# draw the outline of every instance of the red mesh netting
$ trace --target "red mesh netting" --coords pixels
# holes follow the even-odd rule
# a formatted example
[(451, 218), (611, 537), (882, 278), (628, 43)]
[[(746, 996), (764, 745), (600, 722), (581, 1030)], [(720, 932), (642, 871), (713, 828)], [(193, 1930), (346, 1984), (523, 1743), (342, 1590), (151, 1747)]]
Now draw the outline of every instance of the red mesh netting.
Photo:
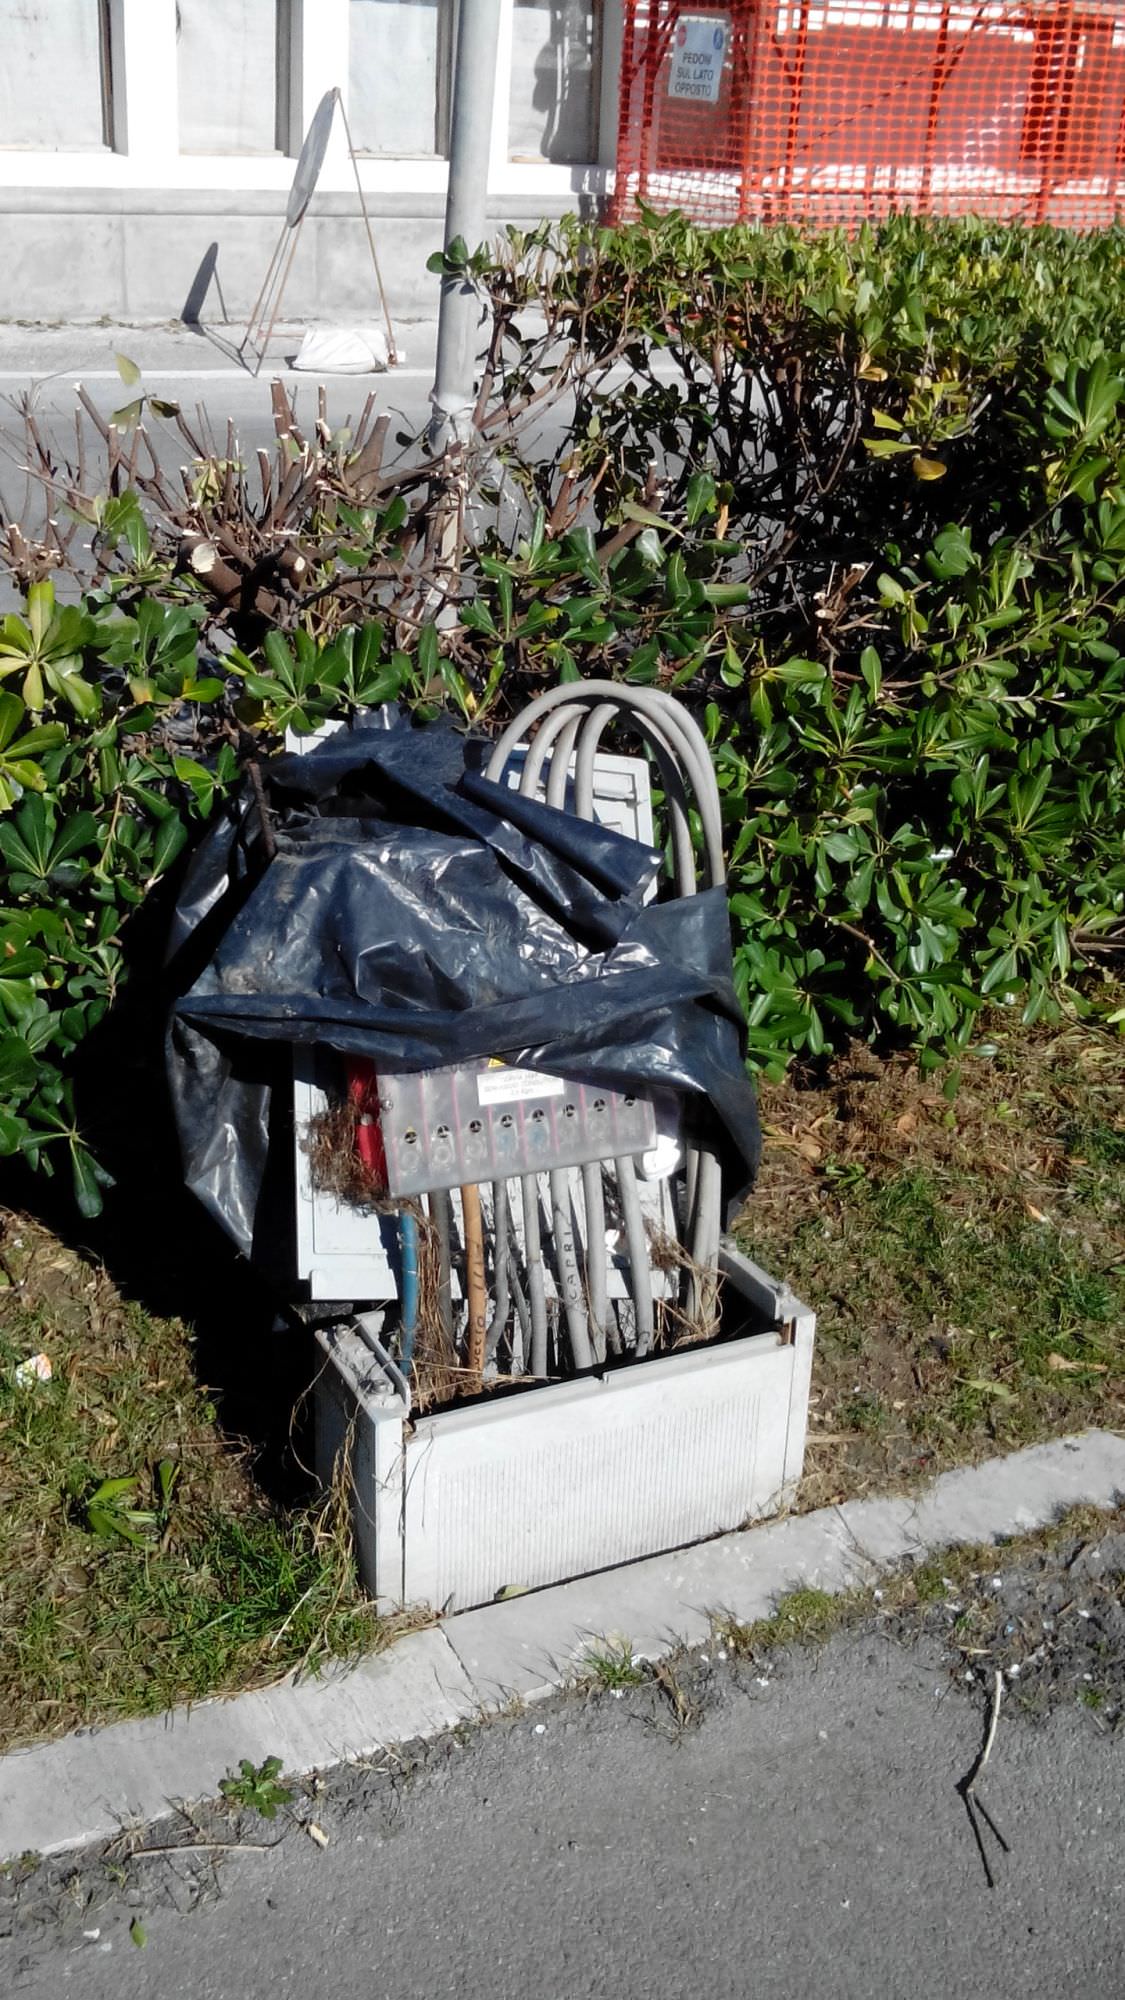
[(626, 0), (614, 221), (635, 217), (642, 203), (659, 210), (678, 208), (704, 222), (793, 220), (851, 225), (901, 209), (944, 215), (973, 213), (1011, 220), (1048, 221), (1080, 229), (1103, 226), (1125, 213), (1125, 0), (950, 5), (942, 0), (849, 0), (837, 5), (739, 0), (723, 9), (685, 6), (673, 0)]

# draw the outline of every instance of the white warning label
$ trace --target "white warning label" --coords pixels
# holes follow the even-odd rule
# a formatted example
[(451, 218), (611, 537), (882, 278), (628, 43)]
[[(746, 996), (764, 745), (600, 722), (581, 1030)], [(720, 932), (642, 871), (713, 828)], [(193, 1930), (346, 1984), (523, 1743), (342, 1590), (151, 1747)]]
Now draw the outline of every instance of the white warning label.
[(711, 16), (681, 16), (674, 34), (668, 93), (669, 97), (715, 103), (719, 97), (725, 56), (729, 40), (730, 26), (727, 17)]
[(478, 1101), (482, 1106), (522, 1102), (535, 1099), (551, 1098), (563, 1095), (567, 1087), (564, 1079), (528, 1070), (500, 1065), (479, 1074), (477, 1080)]

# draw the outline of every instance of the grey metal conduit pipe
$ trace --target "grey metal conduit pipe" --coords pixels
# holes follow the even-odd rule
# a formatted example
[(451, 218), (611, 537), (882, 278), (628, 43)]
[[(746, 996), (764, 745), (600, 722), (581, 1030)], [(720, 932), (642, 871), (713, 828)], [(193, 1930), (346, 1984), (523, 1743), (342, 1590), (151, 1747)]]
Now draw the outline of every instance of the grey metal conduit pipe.
[[(592, 813), (593, 763), (599, 739), (613, 717), (626, 713), (652, 747), (668, 801), (676, 887), (679, 894), (694, 894), (696, 883), (685, 792), (678, 768), (681, 764), (694, 792), (702, 829), (708, 887), (725, 881), (720, 804), (707, 745), (697, 726), (664, 692), (604, 682), (565, 685), (538, 698), (507, 729), (494, 748), (487, 775), (498, 782), (514, 744), (539, 723), (523, 772), (528, 792), (536, 789), (548, 748), (566, 730), (566, 756), (553, 759), (552, 776), (561, 763), (562, 804), (572, 742), (571, 727), (575, 711), (589, 714), (576, 754), (576, 804), (586, 817)], [(693, 1307), (698, 1317), (707, 1318), (713, 1309), (715, 1270), (721, 1224), (719, 1162), (708, 1148), (688, 1151), (686, 1237), (696, 1269), (692, 1283)], [(623, 1188), (623, 1222), (633, 1206)], [(638, 1351), (642, 1333), (638, 1319)]]
[(492, 1183), (493, 1212), (493, 1247), (494, 1310), (485, 1335), (485, 1367), (495, 1362), (500, 1339), (506, 1326), (509, 1308), (509, 1272), (510, 1218), (506, 1182), (499, 1181)]
[[(582, 1169), (583, 1199), (586, 1221), (586, 1296), (589, 1337), (594, 1361), (605, 1360), (607, 1332), (608, 1269), (604, 1203), (599, 1166), (595, 1162)], [(541, 787), (543, 767), (549, 753), (551, 760), (546, 789), (546, 803), (559, 810), (565, 807), (570, 763), (586, 714), (581, 706), (562, 706), (542, 724), (525, 758), (520, 787), (522, 794), (535, 797)], [(566, 1201), (561, 1198), (560, 1176), (551, 1177), (553, 1215), (564, 1220), (559, 1249), (560, 1269), (569, 1271), (576, 1266)], [(592, 795), (584, 816), (592, 819)], [(572, 1312), (568, 1309), (568, 1330)], [(607, 721), (614, 710), (607, 710)]]
[[(575, 756), (575, 805), (580, 816), (593, 821), (593, 772), (599, 737), (619, 712), (618, 702), (604, 702), (591, 713), (582, 702), (561, 702), (542, 723), (524, 759), (519, 792), (536, 793), (547, 752), (551, 752), (545, 803), (559, 810), (566, 803), (571, 756)], [(635, 1349), (640, 1357), (650, 1353), (657, 1324), (649, 1248), (633, 1159), (625, 1157), (614, 1161), (632, 1278), (635, 1316)], [(596, 1360), (605, 1360), (609, 1322), (609, 1249), (605, 1240), (605, 1203), (599, 1167), (583, 1169), (583, 1203), (587, 1212), (587, 1298)], [(686, 885), (695, 888), (695, 863), (683, 779), (661, 733), (645, 720), (642, 731), (653, 741), (667, 790), (679, 871)], [(550, 1199), (569, 1331), (573, 1317), (573, 1300), (567, 1296), (567, 1283), (575, 1267), (570, 1221), (558, 1174), (551, 1174)]]
[[(693, 893), (695, 886), (695, 859), (691, 836), (688, 801), (682, 773), (665, 737), (648, 722), (634, 718), (635, 724), (651, 749), (667, 802), (674, 877), (681, 893)], [(593, 818), (594, 763), (601, 737), (606, 727), (620, 715), (617, 704), (607, 703), (592, 710), (579, 740), (575, 789), (576, 809), (581, 818)]]
[[(651, 748), (658, 765), (666, 797), (673, 854), (673, 878), (679, 895), (695, 894), (697, 884), (687, 797), (681, 772), (668, 739), (647, 714), (634, 719), (635, 725)], [(636, 1247), (643, 1239), (643, 1223), (632, 1160), (626, 1159), (616, 1165), (631, 1266), (635, 1269), (636, 1353), (641, 1356), (649, 1350), (656, 1326), (647, 1250), (642, 1267), (636, 1266)], [(594, 764), (601, 735), (621, 711), (616, 703), (607, 702), (591, 709), (579, 740), (576, 764), (575, 802), (580, 817), (593, 817)], [(693, 1195), (685, 1210), (684, 1241), (690, 1237), (692, 1262), (706, 1271), (717, 1256), (718, 1234), (712, 1244), (714, 1215), (710, 1206), (697, 1212)], [(700, 1320), (710, 1317), (702, 1287), (693, 1275), (690, 1284), (689, 1310)], [(698, 1182), (696, 1148), (685, 1147), (689, 1183), (694, 1190)], [(569, 713), (569, 706), (555, 713)]]
[(535, 1377), (545, 1379), (548, 1372), (548, 1327), (540, 1225), (538, 1183), (535, 1174), (523, 1175), (520, 1181), (531, 1326), (530, 1372)]
[(486, 774), (497, 782), (518, 739), (553, 710), (571, 703), (588, 707), (612, 700), (619, 709), (642, 715), (668, 736), (692, 783), (703, 827), (709, 887), (725, 881), (721, 820), (718, 797), (706, 742), (697, 725), (665, 693), (603, 681), (565, 684), (539, 697), (513, 721), (495, 745)]
[(515, 1312), (515, 1319), (519, 1329), (519, 1343), (517, 1348), (514, 1328), (512, 1342), (511, 1373), (513, 1377), (521, 1376), (527, 1371), (531, 1344), (531, 1330), (530, 1309), (520, 1276), (514, 1246), (509, 1254), (508, 1274)]
[[(593, 1356), (573, 1227), (569, 1177), (565, 1170), (553, 1169), (549, 1176), (557, 1272), (574, 1366), (580, 1370), (593, 1366)], [(546, 803), (559, 811), (565, 808), (569, 764), (583, 719), (582, 714), (564, 710), (553, 748), (546, 790)], [(591, 1250), (587, 1223), (587, 1258)], [(602, 1258), (605, 1253), (603, 1229)]]
[(411, 1389), (405, 1375), (378, 1337), (381, 1331), (382, 1313), (377, 1310), (355, 1315), (352, 1325), (404, 1402), (404, 1415), (409, 1416), (412, 1405)]
[(588, 1323), (595, 1361), (602, 1362), (606, 1357), (608, 1282), (605, 1210), (600, 1162), (591, 1162), (582, 1166), (583, 1203), (586, 1221), (586, 1279)]

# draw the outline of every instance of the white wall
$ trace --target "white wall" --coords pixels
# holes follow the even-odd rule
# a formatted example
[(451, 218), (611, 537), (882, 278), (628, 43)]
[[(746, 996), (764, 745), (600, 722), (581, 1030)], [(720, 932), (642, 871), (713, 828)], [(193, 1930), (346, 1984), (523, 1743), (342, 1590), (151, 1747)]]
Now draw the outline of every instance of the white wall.
[(106, 141), (106, 107), (103, 90), (102, 40), (106, 25), (101, 0), (0, 0), (0, 146), (82, 150), (101, 149)]
[[(0, 1), (0, 249), (0, 315), (30, 319), (162, 319), (178, 314), (209, 268), (215, 272), (207, 309), (212, 318), (219, 290), (234, 322), (249, 309), (279, 234), (300, 141), (325, 91), (339, 87), (352, 114), (361, 175), (395, 316), (426, 317), (434, 310), (434, 280), (424, 271), (427, 254), (440, 246), (446, 182), (442, 66), (451, 60), (454, 0), (178, 0), (76, 0)], [(502, 0), (489, 187), (489, 234), (589, 205), (608, 191), (616, 134), (616, 67), (622, 0), (604, 0), (602, 74), (587, 61), (590, 0)], [(371, 315), (370, 274), (342, 122), (338, 116), (286, 293), (286, 310), (307, 319)], [(575, 66), (559, 102), (558, 49), (568, 50)], [(51, 106), (19, 124), (15, 109), (47, 95)], [(390, 62), (380, 17), (399, 31)], [(63, 20), (74, 33), (58, 41), (54, 30)]]
[(177, 0), (177, 70), (180, 150), (186, 153), (243, 152), (265, 154), (286, 150), (288, 118), (279, 116), (278, 40), (288, 13), (288, 0)]
[[(455, 0), (0, 0), (0, 189), (95, 188), (279, 192), (287, 187), (303, 133), (322, 91), (337, 84), (350, 108), (364, 186), (374, 193), (442, 192), (447, 168), (441, 156)], [(612, 78), (600, 77), (592, 48), (591, 0), (503, 0), (489, 192), (563, 198), (602, 183), (590, 173), (613, 158)], [(331, 149), (320, 185), (343, 193), (351, 182), (350, 163), (340, 142)], [(602, 39), (610, 64), (619, 45), (621, 0), (605, 0)], [(103, 70), (108, 70), (104, 102), (113, 148), (103, 140)]]

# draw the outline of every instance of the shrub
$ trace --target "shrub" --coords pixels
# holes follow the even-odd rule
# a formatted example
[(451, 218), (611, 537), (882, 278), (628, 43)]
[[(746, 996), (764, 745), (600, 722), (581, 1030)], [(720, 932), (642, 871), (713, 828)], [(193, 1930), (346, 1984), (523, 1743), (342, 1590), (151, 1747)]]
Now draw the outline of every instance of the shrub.
[[(517, 467), (538, 503), (537, 528), (505, 568), (500, 630), (492, 588), (464, 611), (465, 624), (528, 674), (608, 671), (676, 687), (701, 712), (716, 758), (728, 822), (739, 972), (756, 1060), (775, 1067), (795, 1050), (815, 1055), (851, 1033), (902, 1035), (926, 1049), (966, 1038), (983, 1000), (1017, 1003), (1032, 1020), (1119, 927), (1125, 905), (1125, 627), (1125, 386), (1122, 356), (1106, 346), (1125, 306), (1125, 237), (899, 219), (854, 238), (744, 229), (704, 233), (676, 216), (613, 233), (573, 222), (510, 239), (496, 258), (471, 260), (494, 309), (490, 360), (500, 403), (549, 378), (566, 352), (575, 420), (552, 461)], [(545, 324), (537, 341), (522, 330), (533, 311)]]
[[(1125, 917), (1125, 361), (1106, 341), (1125, 309), (1125, 238), (899, 219), (855, 237), (741, 230), (705, 234), (675, 216), (613, 233), (571, 220), (465, 259), (491, 322), (477, 445), (466, 463), (384, 469), (378, 428), (301, 438), (289, 413), (259, 499), (234, 454), (200, 446), (182, 502), (108, 433), (105, 494), (42, 448), (76, 515), (95, 523), (96, 569), (80, 605), (59, 609), (42, 572), (70, 555), (9, 522), (8, 552), (31, 589), (26, 614), (0, 631), (0, 845), (7, 871), (0, 1050), (0, 1147), (46, 1165), (60, 1144), (72, 1153), (82, 1204), (97, 1206), (97, 1170), (83, 1149), (66, 1078), (73, 1053), (114, 998), (128, 962), (128, 919), (240, 766), (281, 731), (400, 694), (426, 714), (442, 701), (478, 723), (556, 679), (606, 674), (673, 687), (700, 717), (714, 751), (728, 831), (736, 958), (754, 1062), (773, 1070), (858, 1035), (909, 1040), (929, 1059), (966, 1039), (987, 1000), (1037, 1013), (1098, 1004), (1096, 970)], [(475, 492), (473, 536), (454, 589), (438, 519), (463, 521), (466, 483)], [(528, 423), (553, 406), (557, 447), (529, 444)]]

